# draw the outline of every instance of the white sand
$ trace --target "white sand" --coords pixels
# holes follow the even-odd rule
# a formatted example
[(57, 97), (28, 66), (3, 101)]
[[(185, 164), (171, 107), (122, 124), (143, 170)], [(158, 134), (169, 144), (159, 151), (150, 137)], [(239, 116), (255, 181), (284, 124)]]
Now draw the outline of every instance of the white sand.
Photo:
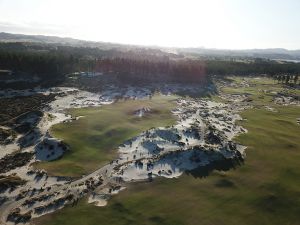
[[(234, 150), (228, 149), (228, 142), (235, 136), (244, 131), (234, 121), (241, 119), (237, 113), (239, 109), (228, 105), (204, 100), (179, 99), (177, 108), (172, 111), (178, 118), (178, 122), (174, 126), (151, 129), (124, 143), (119, 147), (119, 159), (101, 168), (90, 174), (71, 182), (65, 179), (58, 179), (54, 177), (48, 177), (44, 171), (36, 171), (29, 173), (32, 168), (28, 165), (38, 160), (52, 160), (63, 156), (63, 149), (58, 145), (60, 141), (49, 136), (48, 131), (52, 125), (62, 122), (70, 122), (75, 119), (65, 114), (65, 109), (98, 106), (114, 102), (116, 97), (124, 97), (134, 99), (149, 97), (151, 93), (148, 89), (142, 88), (135, 89), (130, 87), (119, 90), (112, 87), (104, 92), (97, 94), (70, 88), (60, 88), (44, 90), (34, 90), (35, 93), (40, 91), (44, 94), (59, 93), (59, 96), (44, 109), (44, 115), (34, 131), (39, 135), (33, 136), (32, 144), (21, 151), (36, 151), (36, 157), (29, 164), (11, 171), (7, 172), (6, 176), (13, 173), (28, 181), (25, 185), (21, 186), (10, 192), (6, 191), (3, 195), (9, 197), (9, 201), (4, 206), (0, 206), (0, 212), (1, 220), (4, 221), (10, 211), (19, 207), (22, 213), (32, 210), (32, 217), (37, 217), (47, 213), (52, 212), (69, 204), (86, 195), (92, 182), (98, 188), (88, 197), (88, 202), (100, 206), (105, 206), (111, 195), (116, 194), (125, 187), (122, 182), (150, 179), (160, 176), (168, 178), (178, 178), (185, 170), (191, 170), (222, 158), (234, 158), (238, 152), (244, 155), (244, 146), (239, 146)], [(213, 144), (207, 143), (206, 136), (210, 126), (215, 127), (216, 134), (221, 134), (222, 144)], [(169, 94), (183, 89), (193, 91), (193, 87), (186, 87), (178, 85), (160, 87), (160, 92)], [(141, 109), (136, 116), (142, 116), (147, 113), (148, 109)], [(25, 197), (19, 200), (15, 200), (18, 194), (24, 192)], [(17, 95), (21, 93), (11, 91), (5, 94), (9, 96)], [(27, 201), (34, 201), (31, 205), (23, 204)], [(72, 194), (71, 198), (67, 200), (63, 198)], [(32, 90), (22, 94), (30, 94)], [(27, 122), (33, 118), (26, 118)], [(102, 180), (102, 185), (100, 185), (100, 176)], [(35, 199), (42, 198), (42, 200)]]

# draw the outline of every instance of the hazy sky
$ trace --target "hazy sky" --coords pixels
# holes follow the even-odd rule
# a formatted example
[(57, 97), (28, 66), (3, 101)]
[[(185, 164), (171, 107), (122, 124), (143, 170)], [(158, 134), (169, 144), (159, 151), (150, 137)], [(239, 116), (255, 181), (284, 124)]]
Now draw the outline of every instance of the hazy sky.
[(238, 49), (261, 48), (269, 48), (280, 47), (290, 49), (300, 49), (300, 0), (0, 0), (0, 31), (16, 33), (54, 35), (97, 41), (104, 41), (133, 44), (187, 47), (227, 48)]

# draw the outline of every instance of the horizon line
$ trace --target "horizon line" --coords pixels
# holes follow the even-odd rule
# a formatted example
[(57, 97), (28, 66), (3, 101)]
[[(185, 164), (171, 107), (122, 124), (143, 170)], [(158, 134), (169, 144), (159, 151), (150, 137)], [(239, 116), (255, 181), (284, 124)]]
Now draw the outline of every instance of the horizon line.
[(145, 45), (139, 44), (126, 43), (118, 42), (114, 42), (97, 40), (87, 39), (83, 39), (75, 37), (70, 36), (66, 36), (57, 34), (58, 35), (35, 33), (36, 34), (28, 33), (20, 33), (0, 31), (0, 33), (16, 35), (33, 36), (54, 37), (64, 39), (72, 39), (74, 40), (87, 42), (100, 43), (113, 44), (126, 46), (143, 47), (157, 48), (174, 49), (202, 49), (213, 50), (234, 51), (240, 51), (261, 50), (276, 50), (282, 49), (280, 50), (295, 51), (300, 51), (300, 48), (291, 49), (289, 48), (279, 47), (259, 48), (230, 48), (219, 48), (200, 46), (181, 47), (179, 46), (167, 46), (151, 44), (143, 44)]

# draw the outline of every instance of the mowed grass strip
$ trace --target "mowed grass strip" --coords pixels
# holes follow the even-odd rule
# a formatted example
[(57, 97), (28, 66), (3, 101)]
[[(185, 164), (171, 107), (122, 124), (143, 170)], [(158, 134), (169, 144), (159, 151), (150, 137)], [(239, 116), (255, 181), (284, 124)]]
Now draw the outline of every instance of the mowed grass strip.
[[(172, 115), (171, 111), (176, 105), (175, 101), (176, 97), (171, 96), (156, 95), (150, 99), (142, 100), (121, 100), (114, 104), (93, 108), (70, 109), (69, 112), (73, 116), (84, 116), (78, 120), (68, 123), (57, 124), (51, 128), (51, 134), (55, 137), (60, 139), (67, 143), (70, 147), (70, 151), (65, 154), (62, 158), (51, 162), (40, 162), (35, 165), (37, 168), (44, 169), (52, 175), (65, 176), (79, 176), (93, 171), (117, 157), (117, 153), (116, 148), (125, 141), (153, 127), (173, 125), (177, 119)], [(150, 108), (150, 112), (141, 117), (135, 116), (133, 112), (144, 107)]]
[(249, 132), (238, 137), (236, 141), (248, 146), (246, 161), (241, 167), (228, 171), (214, 171), (208, 177), (201, 179), (186, 175), (176, 179), (156, 179), (151, 183), (134, 183), (125, 190), (111, 199), (106, 207), (96, 207), (86, 203), (86, 199), (81, 200), (76, 207), (68, 207), (37, 219), (33, 224), (54, 225), (92, 225), (96, 224), (123, 225), (157, 224), (164, 225), (236, 225), (244, 224), (249, 225), (280, 225), (285, 224), (298, 225), (300, 220), (300, 162), (300, 126), (295, 122), (299, 116), (299, 107), (277, 107), (278, 113), (270, 112), (264, 109), (251, 109), (242, 113), (243, 118), (248, 119), (241, 123)]

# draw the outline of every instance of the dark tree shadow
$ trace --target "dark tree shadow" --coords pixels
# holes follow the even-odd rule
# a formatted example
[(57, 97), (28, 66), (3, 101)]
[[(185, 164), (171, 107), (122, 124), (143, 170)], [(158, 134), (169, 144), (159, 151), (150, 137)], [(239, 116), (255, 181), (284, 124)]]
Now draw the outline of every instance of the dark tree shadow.
[[(204, 178), (208, 176), (215, 170), (218, 171), (227, 171), (231, 169), (234, 169), (240, 166), (244, 163), (244, 159), (240, 156), (236, 156), (235, 158), (229, 159), (224, 158), (220, 160), (214, 161), (213, 161), (209, 164), (205, 166), (200, 166), (195, 169), (187, 171), (186, 172), (185, 170), (186, 174), (191, 175), (195, 178)], [(223, 185), (225, 184), (221, 184), (219, 185)]]

